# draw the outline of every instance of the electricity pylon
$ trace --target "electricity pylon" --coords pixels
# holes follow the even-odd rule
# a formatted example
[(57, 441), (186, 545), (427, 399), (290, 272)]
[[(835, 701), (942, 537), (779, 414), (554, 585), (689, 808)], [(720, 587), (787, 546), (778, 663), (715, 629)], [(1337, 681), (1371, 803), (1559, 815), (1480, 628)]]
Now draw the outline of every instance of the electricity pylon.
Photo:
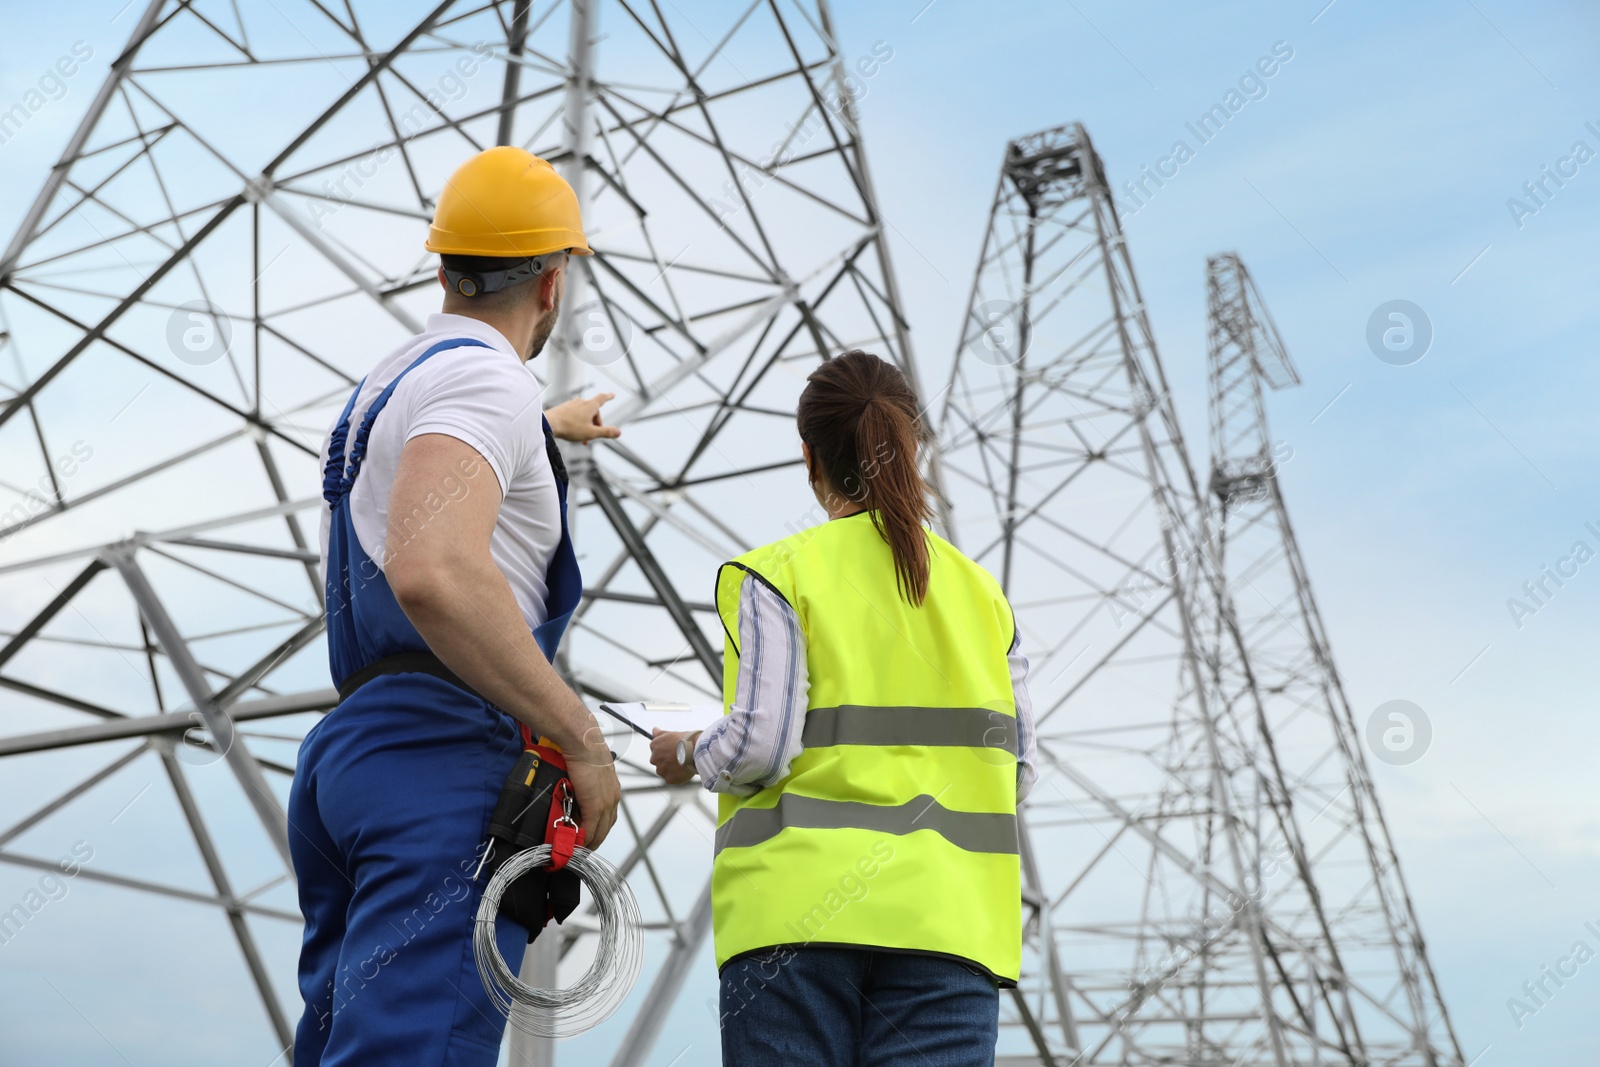
[(1355, 1063), (1444, 1065), (1463, 1061), (1368, 769), (1361, 738), (1342, 685), (1283, 498), (1277, 468), (1293, 454), (1288, 444), (1271, 440), (1262, 387), (1276, 390), (1300, 384), (1299, 376), (1247, 269), (1231, 252), (1207, 260), (1209, 400), (1212, 465), (1209, 484), (1208, 537), (1245, 656), (1218, 655), (1226, 692), (1249, 696), (1258, 719), (1256, 756), (1277, 786), (1275, 821), (1297, 833), (1297, 849), (1310, 873), (1272, 896), (1272, 907), (1293, 943), (1327, 946), (1318, 971), (1301, 976), (1304, 998), (1320, 997), (1320, 982), (1341, 1005), (1342, 1015), (1322, 1020), (1349, 1043)]
[[(1023, 810), (1024, 975), (1003, 1016), (1001, 1062), (1018, 1064), (1458, 1064), (1459, 1052), (1435, 1049), (1436, 1022), (1419, 1015), (1408, 1029), (1416, 1044), (1378, 1059), (1367, 999), (1393, 1007), (1388, 986), (1365, 987), (1342, 943), (1344, 913), (1329, 913), (1318, 891), (1319, 869), (1302, 820), (1316, 821), (1283, 765), (1273, 761), (1271, 720), (1225, 580), (1206, 492), (1190, 461), (1101, 161), (1081, 126), (1067, 125), (1018, 139), (1007, 148), (941, 420), (943, 471), (962, 548), (1001, 576), (1033, 665), (1030, 686), (1038, 723), (1041, 778)], [(1386, 942), (1394, 953), (1421, 953), (1417, 947)]]
[[(436, 262), (420, 246), (443, 179), (468, 155), (496, 143), (521, 145), (553, 161), (579, 191), (595, 257), (574, 260), (561, 321), (545, 356), (532, 365), (552, 402), (581, 391), (615, 391), (607, 416), (626, 430), (620, 441), (566, 452), (577, 485), (574, 527), (588, 587), (558, 665), (588, 698), (720, 698), (719, 629), (708, 594), (720, 560), (814, 522), (791, 419), (805, 375), (821, 358), (860, 346), (916, 372), (856, 118), (856, 102), (894, 53), (884, 44), (842, 55), (825, 0), (698, 10), (612, 0), (232, 5), (221, 0), (151, 0), (0, 261), (0, 451), (5, 463), (0, 684), (9, 691), (0, 744), (9, 782), (29, 781), (36, 794), (0, 828), (0, 863), (41, 868), (87, 804), (130, 802), (124, 828), (148, 816), (149, 869), (127, 859), (86, 864), (76, 877), (223, 912), (242, 960), (229, 1030), (260, 1025), (261, 1064), (292, 1039), (295, 904), (283, 806), (299, 737), (336, 701), (327, 681), (317, 543), (320, 440), (359, 377), (438, 308)], [(609, 854), (631, 879), (648, 922), (646, 976), (627, 1014), (572, 1048), (620, 1064), (644, 1063), (707, 936), (713, 807), (698, 789), (660, 789), (641, 747), (619, 733), (626, 802)], [(566, 985), (589, 963), (594, 917), (582, 912), (532, 952), (524, 973)], [(716, 1013), (685, 1004), (697, 1040), (716, 1046)], [(549, 1062), (549, 1043), (513, 1044), (514, 1062)], [(206, 888), (165, 876), (184, 861), (198, 866)]]

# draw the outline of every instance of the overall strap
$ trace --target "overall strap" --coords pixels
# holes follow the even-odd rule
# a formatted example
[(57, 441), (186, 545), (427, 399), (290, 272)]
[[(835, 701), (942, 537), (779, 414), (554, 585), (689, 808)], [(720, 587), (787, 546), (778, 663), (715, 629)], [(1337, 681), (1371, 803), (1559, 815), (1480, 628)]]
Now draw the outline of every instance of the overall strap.
[(546, 621), (532, 631), (536, 642), (553, 664), (561, 638), (582, 596), (582, 578), (568, 527), (568, 501), (569, 481), (567, 472), (548, 420), (542, 417), (546, 446), (557, 486), (560, 516), (561, 537), (546, 569)]
[[(348, 435), (348, 421), (360, 388), (359, 384), (346, 408), (330, 446), (329, 468), (341, 471), (342, 475), (333, 496), (329, 496), (329, 474), (325, 472), (325, 495), (331, 504), (336, 498), (349, 492), (363, 464), (367, 450), (370, 433), (377, 417), (387, 404), (398, 385), (411, 371), (440, 352), (459, 347), (491, 347), (487, 342), (471, 338), (452, 338), (437, 343), (423, 352), (388, 383), (367, 408), (349, 450), (348, 469), (345, 468), (344, 435)], [(339, 447), (338, 466), (334, 467), (334, 444)]]
[(323, 496), (331, 508), (340, 496), (345, 462), (345, 450), (349, 429), (349, 422), (356, 400), (365, 381), (364, 376), (351, 394), (330, 438), (328, 458), (324, 468)]

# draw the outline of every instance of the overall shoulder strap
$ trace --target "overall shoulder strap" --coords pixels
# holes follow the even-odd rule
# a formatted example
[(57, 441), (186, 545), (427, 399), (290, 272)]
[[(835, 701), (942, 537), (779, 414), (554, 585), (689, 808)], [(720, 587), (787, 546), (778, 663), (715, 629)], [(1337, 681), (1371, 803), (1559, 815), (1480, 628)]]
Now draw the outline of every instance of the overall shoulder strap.
[(548, 420), (541, 416), (546, 446), (556, 481), (560, 516), (560, 538), (546, 570), (546, 622), (533, 630), (535, 640), (552, 663), (567, 625), (579, 603), (583, 592), (581, 572), (570, 536), (568, 520), (569, 481), (567, 472)]
[(336, 502), (340, 495), (346, 456), (345, 449), (349, 431), (349, 422), (355, 403), (366, 378), (362, 378), (356, 385), (330, 437), (328, 457), (324, 469), (323, 494), (330, 507)]
[[(439, 352), (459, 347), (491, 347), (488, 343), (474, 338), (452, 338), (436, 343), (422, 353), (390, 381), (366, 409), (354, 440), (349, 447), (349, 460), (335, 496), (349, 493), (364, 461), (371, 430), (378, 416), (389, 401), (396, 388), (406, 375)], [(354, 393), (340, 426), (347, 428), (349, 413), (355, 399)], [(330, 448), (330, 467), (332, 464), (332, 456)], [(340, 468), (344, 467), (342, 454)]]

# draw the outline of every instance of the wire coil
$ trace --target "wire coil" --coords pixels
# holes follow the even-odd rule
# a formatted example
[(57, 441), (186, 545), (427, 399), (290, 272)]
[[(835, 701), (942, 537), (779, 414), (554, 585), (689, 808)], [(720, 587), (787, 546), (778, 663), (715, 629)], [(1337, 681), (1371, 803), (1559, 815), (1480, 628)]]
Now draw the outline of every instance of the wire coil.
[[(575, 849), (569, 864), (591, 892), (599, 919), (598, 944), (593, 962), (576, 984), (564, 989), (543, 989), (527, 985), (509, 968), (495, 941), (495, 923), (502, 896), (514, 879), (549, 862), (552, 848), (546, 844), (519, 852), (504, 863), (489, 882), (477, 910), (473, 939), (474, 953), (481, 981), (495, 1006), (518, 1030), (536, 1037), (567, 1038), (587, 1031), (609, 1017), (629, 994), (640, 972), (643, 952), (642, 924), (636, 898), (614, 865), (582, 847)], [(549, 928), (543, 936), (554, 936)]]

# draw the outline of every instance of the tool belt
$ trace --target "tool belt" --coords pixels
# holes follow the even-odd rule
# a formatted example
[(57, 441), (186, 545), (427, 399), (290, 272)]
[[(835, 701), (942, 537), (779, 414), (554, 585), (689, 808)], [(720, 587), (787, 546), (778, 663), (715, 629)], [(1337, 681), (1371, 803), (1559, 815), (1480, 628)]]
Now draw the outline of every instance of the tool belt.
[[(550, 867), (531, 870), (509, 885), (502, 897), (498, 914), (528, 928), (530, 944), (552, 918), (561, 924), (580, 903), (581, 878), (566, 866), (575, 848), (584, 844), (579, 811), (562, 751), (550, 744), (533, 742), (526, 726), (522, 728), (525, 748), (506, 779), (490, 820), (487, 840), (480, 846), (478, 867), (472, 879), (486, 884), (505, 861), (518, 852), (547, 843), (553, 848)], [(442, 679), (481, 699), (485, 699), (429, 651), (411, 651), (384, 657), (351, 674), (337, 689), (342, 702), (366, 683), (384, 674), (425, 673)]]

